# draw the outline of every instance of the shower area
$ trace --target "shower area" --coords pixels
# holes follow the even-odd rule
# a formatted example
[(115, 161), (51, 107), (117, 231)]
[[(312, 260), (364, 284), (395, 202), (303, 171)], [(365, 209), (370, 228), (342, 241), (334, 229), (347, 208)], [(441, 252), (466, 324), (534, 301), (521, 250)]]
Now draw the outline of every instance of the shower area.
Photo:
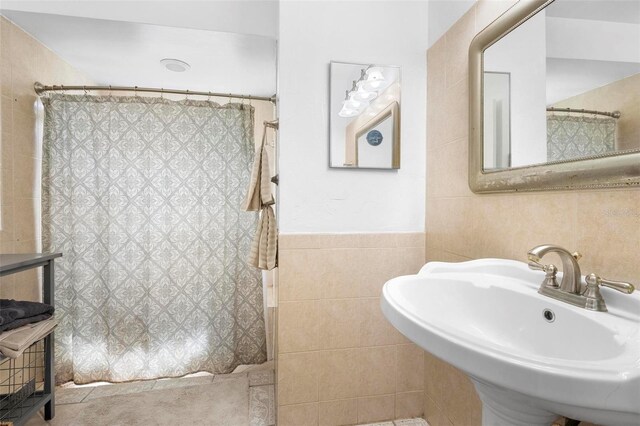
[(584, 157), (612, 154), (620, 149), (616, 136), (617, 120), (622, 116), (619, 111), (612, 112), (571, 108), (547, 107), (547, 161), (561, 161)]
[[(12, 134), (25, 131), (17, 126), (33, 126), (31, 153), (13, 153), (12, 166), (27, 155), (32, 176), (28, 183), (12, 178), (11, 218), (3, 212), (3, 231), (13, 228), (29, 234), (29, 247), (16, 237), (13, 246), (4, 244), (2, 252), (61, 252), (55, 268), (55, 378), (59, 421), (75, 419), (91, 424), (91, 415), (111, 398), (115, 407), (124, 395), (150, 410), (164, 406), (175, 389), (193, 390), (195, 401), (202, 394), (219, 395), (217, 417), (235, 416), (246, 408), (247, 425), (275, 424), (273, 377), (274, 286), (277, 281), (277, 135), (275, 38), (26, 12), (2, 10), (2, 43), (11, 45), (6, 55), (22, 93), (11, 106)], [(18, 295), (16, 283), (0, 282), (0, 298), (38, 300), (38, 276), (23, 274), (14, 279), (32, 290)], [(24, 204), (14, 191), (19, 185), (30, 201)], [(234, 392), (249, 398), (227, 401)], [(8, 184), (2, 179), (4, 208)], [(211, 413), (202, 412), (198, 421), (203, 423)], [(3, 123), (9, 108), (3, 101)], [(3, 172), (9, 162), (2, 157)], [(213, 404), (209, 396), (202, 406)]]
[(225, 104), (193, 100), (170, 101), (157, 97), (58, 95), (41, 89), (44, 112), (44, 132), (42, 186), (43, 251), (65, 253), (57, 267), (58, 297), (57, 311), (60, 329), (57, 335), (56, 377), (57, 383), (117, 382), (179, 376), (200, 371), (229, 373), (242, 364), (259, 364), (266, 361), (266, 340), (260, 271), (247, 261), (257, 225), (256, 215), (240, 209), (248, 188), (255, 147), (253, 137), (254, 110), (247, 104)]

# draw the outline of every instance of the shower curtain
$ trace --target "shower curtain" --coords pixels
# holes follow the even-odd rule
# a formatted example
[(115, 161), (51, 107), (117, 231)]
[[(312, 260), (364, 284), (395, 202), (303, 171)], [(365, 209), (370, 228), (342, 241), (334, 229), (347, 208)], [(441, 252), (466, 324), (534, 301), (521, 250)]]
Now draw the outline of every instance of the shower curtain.
[(56, 382), (124, 381), (178, 376), (198, 371), (227, 374), (240, 364), (262, 363), (266, 360), (261, 274), (246, 263), (257, 221), (255, 214), (240, 210), (249, 180), (254, 150), (252, 106), (233, 104), (224, 106), (204, 101), (171, 101), (159, 98), (52, 95), (44, 99), (45, 111), (42, 192), (43, 248), (64, 254), (56, 266), (56, 315), (61, 323), (56, 332)]
[(606, 118), (583, 116), (559, 115), (547, 115), (547, 155), (548, 161), (570, 160), (582, 157), (609, 153), (615, 150), (615, 138), (616, 120), (612, 118)]

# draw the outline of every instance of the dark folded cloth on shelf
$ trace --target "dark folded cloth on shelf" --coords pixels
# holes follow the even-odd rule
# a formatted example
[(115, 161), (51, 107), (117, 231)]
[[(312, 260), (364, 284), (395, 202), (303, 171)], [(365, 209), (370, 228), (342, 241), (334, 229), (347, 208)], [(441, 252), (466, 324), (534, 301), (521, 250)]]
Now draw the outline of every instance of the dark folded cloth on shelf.
[(0, 299), (0, 332), (14, 329), (32, 323), (45, 320), (51, 317), (54, 312), (54, 307), (43, 303), (24, 301), (18, 301), (11, 299)]

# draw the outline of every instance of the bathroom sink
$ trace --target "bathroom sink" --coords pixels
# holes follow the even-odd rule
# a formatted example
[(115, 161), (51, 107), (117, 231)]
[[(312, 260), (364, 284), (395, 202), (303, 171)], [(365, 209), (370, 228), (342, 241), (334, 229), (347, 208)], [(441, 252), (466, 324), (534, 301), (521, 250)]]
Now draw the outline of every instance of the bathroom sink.
[(397, 277), (384, 284), (381, 306), (386, 317), (399, 331), (424, 349), (468, 374), (475, 386), (483, 403), (483, 425), (548, 425), (559, 415), (606, 425), (640, 425), (640, 294), (627, 295), (605, 288), (601, 289), (609, 310), (605, 312), (590, 311), (541, 295), (537, 292), (545, 273), (530, 270), (524, 262), (496, 259), (482, 259), (460, 263), (428, 262), (417, 275)]

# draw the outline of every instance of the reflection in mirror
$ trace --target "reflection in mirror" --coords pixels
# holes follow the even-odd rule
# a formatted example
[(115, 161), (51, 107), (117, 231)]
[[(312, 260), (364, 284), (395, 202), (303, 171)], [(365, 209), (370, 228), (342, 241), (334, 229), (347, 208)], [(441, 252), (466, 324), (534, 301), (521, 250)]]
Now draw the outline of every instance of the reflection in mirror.
[(510, 127), (511, 123), (510, 116), (510, 73), (506, 72), (484, 72), (484, 108), (483, 112), (485, 125), (485, 139), (494, 142), (486, 145), (484, 152), (484, 165), (485, 169), (493, 169), (506, 168), (510, 166)]
[(330, 75), (330, 167), (347, 168), (365, 168), (394, 169), (399, 168), (400, 130), (400, 71), (399, 67), (331, 62)]
[(623, 151), (640, 151), (640, 1), (588, 0), (556, 0), (484, 51), (483, 60), (483, 170), (502, 169), (554, 162), (561, 162), (596, 156), (617, 154)]

